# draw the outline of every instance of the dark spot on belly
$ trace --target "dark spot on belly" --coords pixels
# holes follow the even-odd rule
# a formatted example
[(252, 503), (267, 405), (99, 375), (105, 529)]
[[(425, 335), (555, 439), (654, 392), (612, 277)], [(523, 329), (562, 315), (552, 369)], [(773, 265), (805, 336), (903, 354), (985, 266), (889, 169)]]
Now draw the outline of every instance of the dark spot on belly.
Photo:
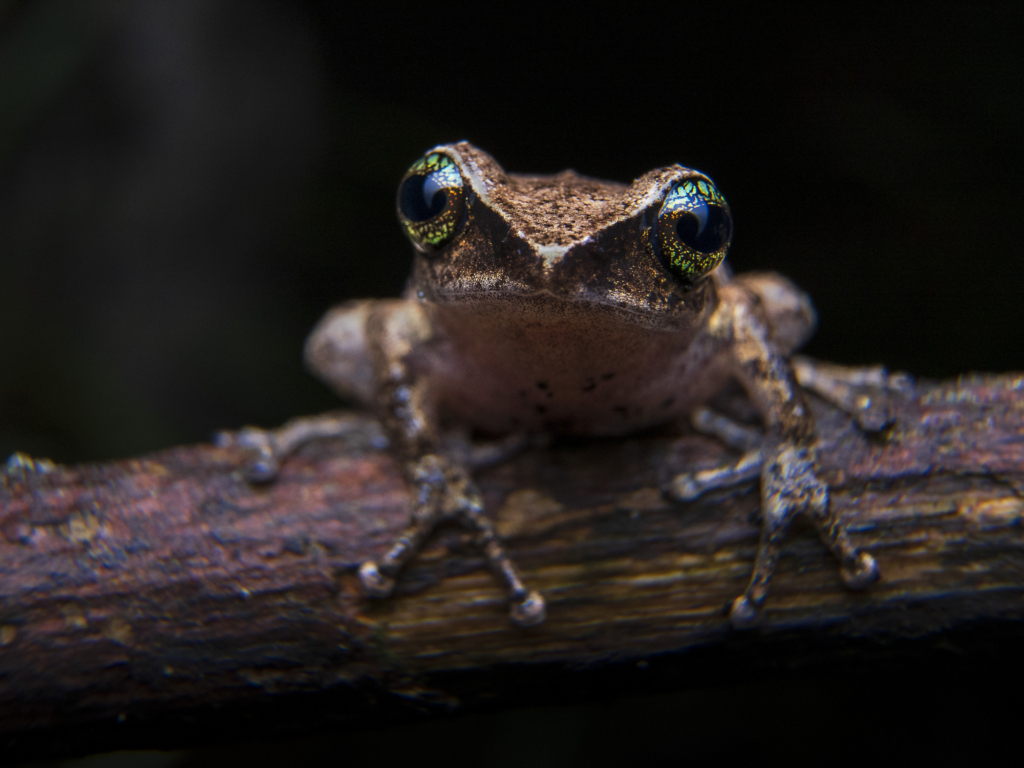
[(541, 380), (535, 383), (536, 387), (542, 390), (548, 390), (548, 382)]
[(535, 407), (536, 412), (541, 415), (545, 414), (547, 411), (547, 406), (540, 404), (536, 404)]
[(670, 407), (674, 404), (675, 400), (674, 396), (670, 396), (662, 401), (661, 406), (664, 410)]
[(580, 390), (585, 393), (591, 392), (597, 387), (596, 381), (589, 379)]
[(527, 397), (527, 392), (524, 388), (524, 390), (520, 390), (518, 394), (521, 399), (526, 399)]
[(620, 405), (618, 406), (613, 406), (612, 411), (624, 418), (628, 418), (628, 407)]
[(602, 375), (601, 378), (604, 381), (608, 381), (612, 379), (616, 375), (615, 372), (609, 372)]

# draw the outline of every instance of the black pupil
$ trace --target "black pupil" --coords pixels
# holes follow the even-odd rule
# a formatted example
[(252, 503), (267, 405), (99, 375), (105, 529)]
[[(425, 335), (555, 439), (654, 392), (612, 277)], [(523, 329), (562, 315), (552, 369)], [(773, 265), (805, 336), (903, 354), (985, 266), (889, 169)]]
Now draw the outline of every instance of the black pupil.
[(704, 228), (700, 229), (700, 222), (696, 215), (691, 214), (682, 216), (677, 222), (676, 227), (677, 235), (682, 242), (691, 248), (702, 253), (713, 253), (719, 251), (728, 241), (730, 233), (730, 226), (729, 217), (723, 209), (717, 206), (707, 206), (707, 218)]
[(410, 177), (403, 183), (400, 198), (401, 211), (407, 220), (414, 222), (421, 222), (433, 218), (442, 212), (447, 202), (448, 194), (445, 188), (439, 186), (431, 175), (415, 175)]

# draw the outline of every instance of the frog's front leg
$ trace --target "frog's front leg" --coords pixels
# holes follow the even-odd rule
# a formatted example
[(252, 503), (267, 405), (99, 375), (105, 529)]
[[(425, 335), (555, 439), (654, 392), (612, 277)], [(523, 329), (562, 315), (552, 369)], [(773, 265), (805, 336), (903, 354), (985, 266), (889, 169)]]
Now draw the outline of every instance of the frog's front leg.
[(380, 302), (369, 312), (366, 322), (366, 337), (373, 368), (376, 406), (394, 452), (403, 461), (407, 479), (413, 490), (413, 510), (411, 523), (380, 561), (367, 561), (359, 568), (359, 576), (369, 595), (378, 598), (387, 597), (393, 590), (397, 573), (415, 556), (438, 523), (447, 520), (456, 520), (475, 535), (475, 541), (507, 593), (512, 621), (522, 627), (541, 623), (545, 617), (545, 603), (539, 593), (526, 589), (514, 564), (505, 551), (491, 522), (484, 514), (482, 497), (470, 475), (466, 459), (442, 449), (438, 419), (431, 396), (429, 377), (417, 371), (414, 361), (419, 348), (431, 341), (429, 322), (421, 308), (414, 302)]
[(747, 590), (733, 602), (730, 617), (735, 627), (746, 627), (754, 623), (767, 596), (770, 579), (775, 571), (782, 541), (793, 518), (800, 513), (807, 514), (824, 542), (840, 561), (843, 580), (849, 588), (864, 588), (878, 578), (878, 569), (874, 559), (854, 546), (841, 522), (830, 507), (828, 486), (816, 475), (814, 445), (816, 439), (814, 421), (786, 357), (774, 346), (767, 321), (756, 297), (740, 284), (721, 286), (719, 306), (710, 324), (711, 333), (730, 343), (736, 374), (760, 409), (766, 429), (761, 455), (762, 532), (753, 572)]

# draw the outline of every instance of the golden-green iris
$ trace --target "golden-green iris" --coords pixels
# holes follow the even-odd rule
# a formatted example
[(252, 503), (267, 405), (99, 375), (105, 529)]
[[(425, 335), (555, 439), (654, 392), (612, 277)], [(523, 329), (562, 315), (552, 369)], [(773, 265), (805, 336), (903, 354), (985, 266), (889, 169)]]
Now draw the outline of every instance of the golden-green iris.
[(653, 232), (648, 234), (648, 243), (669, 269), (679, 277), (692, 282), (714, 269), (724, 258), (731, 239), (732, 223), (729, 207), (723, 196), (711, 182), (702, 178), (690, 178), (677, 183), (665, 198), (657, 214)]
[(464, 182), (456, 163), (445, 154), (431, 153), (422, 158), (411, 167), (403, 179), (398, 190), (397, 207), (400, 221), (410, 239), (422, 250), (433, 251), (443, 247), (459, 232), (465, 220), (466, 208)]

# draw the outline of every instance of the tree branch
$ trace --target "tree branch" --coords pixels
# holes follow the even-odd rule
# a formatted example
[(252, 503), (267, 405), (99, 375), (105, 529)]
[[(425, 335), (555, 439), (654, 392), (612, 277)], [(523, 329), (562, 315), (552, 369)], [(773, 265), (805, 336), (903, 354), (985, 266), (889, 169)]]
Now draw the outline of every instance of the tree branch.
[[(868, 439), (842, 414), (815, 400), (820, 433), (819, 466), (856, 541), (878, 559), (883, 578), (862, 594), (843, 589), (836, 564), (808, 526), (791, 533), (760, 628), (746, 632), (730, 630), (725, 610), (749, 577), (758, 537), (754, 483), (685, 504), (668, 503), (659, 490), (674, 472), (722, 463), (728, 453), (704, 436), (655, 436), (554, 444), (478, 474), (487, 503), (528, 583), (548, 598), (549, 619), (526, 631), (509, 624), (502, 594), (463, 532), (445, 527), (403, 575), (395, 598), (371, 603), (360, 592), (355, 570), (362, 561), (381, 555), (407, 521), (408, 497), (395, 463), (381, 449), (377, 424), (354, 414), (348, 437), (309, 445), (286, 463), (277, 483), (257, 488), (243, 480), (244, 452), (207, 445), (174, 448), (148, 457), (99, 465), (60, 467), (22, 457), (11, 461), (0, 485), (0, 726), (5, 760), (128, 746), (173, 747), (254, 728), (264, 735), (337, 723), (368, 726), (406, 715), (557, 696), (550, 688), (648, 664), (725, 648), (729, 667), (743, 674), (773, 659), (815, 656), (830, 664), (857, 648), (949, 631), (978, 619), (1019, 619), (1024, 611), (1024, 377), (1006, 375), (921, 385), (895, 396), (896, 425), (881, 438)], [(642, 685), (632, 672), (616, 678), (625, 691)]]

